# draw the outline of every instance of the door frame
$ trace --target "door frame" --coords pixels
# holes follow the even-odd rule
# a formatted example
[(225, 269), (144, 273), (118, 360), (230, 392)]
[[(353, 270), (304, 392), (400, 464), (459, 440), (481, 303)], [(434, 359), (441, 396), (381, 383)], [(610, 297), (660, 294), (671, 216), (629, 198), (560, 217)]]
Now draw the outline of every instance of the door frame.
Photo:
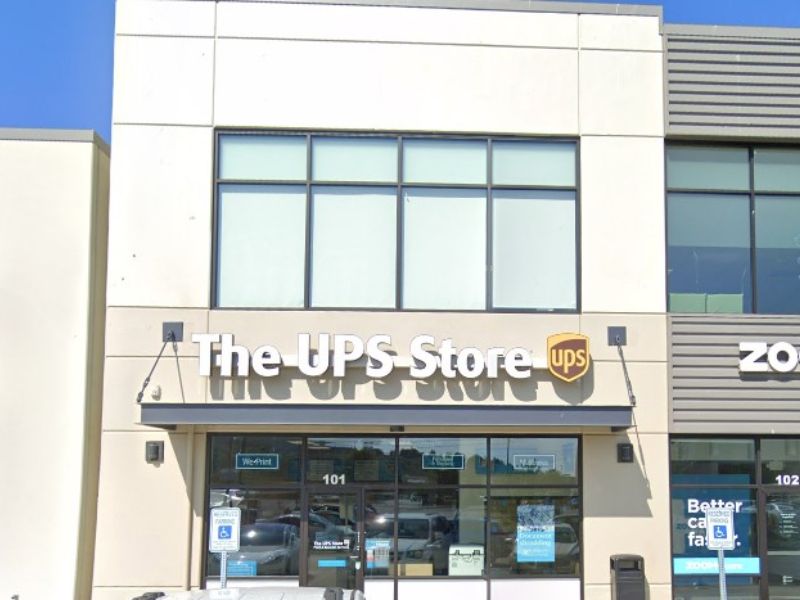
[(342, 485), (306, 484), (301, 491), (301, 525), (300, 534), (301, 538), (299, 568), (300, 587), (308, 585), (310, 548), (309, 547), (309, 525), (308, 521), (310, 504), (309, 500), (311, 496), (318, 494), (345, 495), (354, 494), (356, 511), (355, 517), (356, 551), (351, 550), (351, 562), (358, 562), (359, 566), (354, 565), (350, 568), (355, 568), (355, 589), (364, 592), (364, 577), (366, 562), (364, 543), (365, 486), (352, 484)]
[(770, 598), (769, 589), (769, 563), (767, 497), (772, 494), (783, 494), (796, 496), (800, 499), (800, 489), (796, 486), (784, 486), (773, 484), (762, 484), (758, 489), (757, 505), (758, 507), (758, 519), (757, 523), (758, 531), (758, 541), (759, 555), (761, 560), (760, 577), (760, 597), (766, 600)]

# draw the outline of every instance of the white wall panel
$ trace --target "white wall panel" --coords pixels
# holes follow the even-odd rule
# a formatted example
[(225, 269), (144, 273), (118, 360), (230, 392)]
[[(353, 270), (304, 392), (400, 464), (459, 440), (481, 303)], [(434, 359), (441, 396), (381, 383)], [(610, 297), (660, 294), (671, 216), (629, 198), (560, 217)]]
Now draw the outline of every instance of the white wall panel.
[(664, 136), (662, 54), (655, 52), (629, 52), (602, 50), (581, 50), (580, 55), (580, 126), (582, 135), (635, 135)]
[(215, 3), (186, 0), (116, 0), (116, 34), (194, 36), (214, 36)]
[(261, 40), (220, 39), (217, 43), (217, 63), (215, 93), (215, 121), (217, 126), (241, 126), (468, 131), (575, 134), (577, 130), (577, 54), (570, 50), (492, 48), (387, 44), (300, 42)]
[(108, 293), (108, 305), (204, 307), (209, 305), (209, 290), (211, 251), (211, 229), (213, 136), (210, 128), (134, 126), (115, 126), (111, 191)]
[(581, 49), (608, 49), (653, 51), (662, 52), (662, 40), (660, 32), (660, 17), (629, 16), (615, 15), (592, 15), (584, 14), (579, 17), (580, 34), (579, 39)]
[(665, 286), (663, 140), (659, 138), (583, 137), (581, 143), (581, 197), (582, 311), (587, 312), (662, 312), (666, 311)]
[(418, 600), (423, 599), (450, 600), (485, 600), (487, 596), (487, 583), (483, 580), (456, 580), (452, 579), (446, 580), (405, 580), (401, 579), (398, 583), (398, 600)]
[(241, 2), (223, 2), (218, 4), (218, 19), (217, 32), (220, 37), (237, 37), (297, 39), (358, 40), (448, 44), (471, 44), (549, 47), (577, 47), (577, 15), (549, 13), (411, 8)]
[(581, 600), (581, 585), (579, 579), (514, 579), (500, 580), (494, 579), (491, 584), (491, 597), (497, 599), (519, 599), (532, 598), (567, 600)]
[(115, 46), (113, 121), (119, 123), (197, 124), (211, 124), (212, 106), (213, 54), (214, 43), (213, 39), (161, 37), (117, 36)]
[(376, 580), (366, 579), (364, 583), (364, 596), (370, 600), (394, 600), (394, 582), (390, 580)]

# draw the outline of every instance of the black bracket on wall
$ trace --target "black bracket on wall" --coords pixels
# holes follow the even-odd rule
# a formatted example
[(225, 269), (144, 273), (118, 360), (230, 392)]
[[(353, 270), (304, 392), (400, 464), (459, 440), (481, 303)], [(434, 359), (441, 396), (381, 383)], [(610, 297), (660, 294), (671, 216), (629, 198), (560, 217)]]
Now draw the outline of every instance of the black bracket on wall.
[(144, 380), (141, 390), (137, 394), (136, 402), (140, 404), (143, 399), (144, 393), (167, 345), (171, 343), (175, 357), (182, 399), (185, 401), (177, 347), (177, 343), (183, 341), (183, 334), (184, 326), (183, 322), (162, 322), (162, 346), (148, 374)]
[(623, 350), (622, 348), (627, 342), (627, 334), (626, 327), (622, 326), (610, 326), (608, 329), (608, 346), (616, 346), (621, 360), (628, 397), (631, 406), (636, 406), (636, 398), (633, 392), (632, 385), (628, 372)]

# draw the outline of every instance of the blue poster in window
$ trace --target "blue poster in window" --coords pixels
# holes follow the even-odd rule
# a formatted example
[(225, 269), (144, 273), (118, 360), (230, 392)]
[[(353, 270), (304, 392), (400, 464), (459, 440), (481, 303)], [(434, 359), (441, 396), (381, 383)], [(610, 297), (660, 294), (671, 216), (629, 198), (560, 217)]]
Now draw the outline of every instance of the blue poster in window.
[(555, 538), (554, 515), (555, 511), (553, 505), (518, 505), (517, 510), (517, 533), (516, 548), (517, 562), (524, 563), (555, 562)]
[[(673, 537), (673, 571), (675, 575), (696, 576), (696, 581), (704, 581), (703, 577), (717, 575), (719, 571), (717, 552), (707, 549), (707, 535), (705, 514), (708, 509), (727, 508), (734, 512), (734, 531), (735, 549), (725, 552), (725, 564), (728, 575), (756, 576), (760, 571), (760, 562), (758, 557), (756, 529), (757, 503), (752, 491), (743, 485), (750, 485), (750, 477), (746, 475), (729, 474), (709, 475), (693, 475), (679, 474), (671, 476), (674, 484), (691, 484), (698, 487), (675, 487), (672, 491)], [(722, 483), (732, 487), (721, 487)], [(710, 487), (710, 483), (720, 487)]]

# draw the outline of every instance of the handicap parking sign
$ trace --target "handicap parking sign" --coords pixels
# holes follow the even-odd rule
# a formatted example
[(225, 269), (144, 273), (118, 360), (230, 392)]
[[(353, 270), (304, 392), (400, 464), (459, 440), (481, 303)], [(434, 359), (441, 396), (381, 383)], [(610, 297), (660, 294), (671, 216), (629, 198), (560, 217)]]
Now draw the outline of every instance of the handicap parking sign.
[(239, 550), (240, 544), (240, 535), (241, 513), (239, 508), (216, 507), (212, 509), (210, 515), (211, 520), (209, 528), (209, 550), (214, 553), (229, 552), (235, 552)]
[(715, 539), (723, 539), (727, 538), (727, 526), (723, 525), (715, 525), (713, 529), (713, 535)]

